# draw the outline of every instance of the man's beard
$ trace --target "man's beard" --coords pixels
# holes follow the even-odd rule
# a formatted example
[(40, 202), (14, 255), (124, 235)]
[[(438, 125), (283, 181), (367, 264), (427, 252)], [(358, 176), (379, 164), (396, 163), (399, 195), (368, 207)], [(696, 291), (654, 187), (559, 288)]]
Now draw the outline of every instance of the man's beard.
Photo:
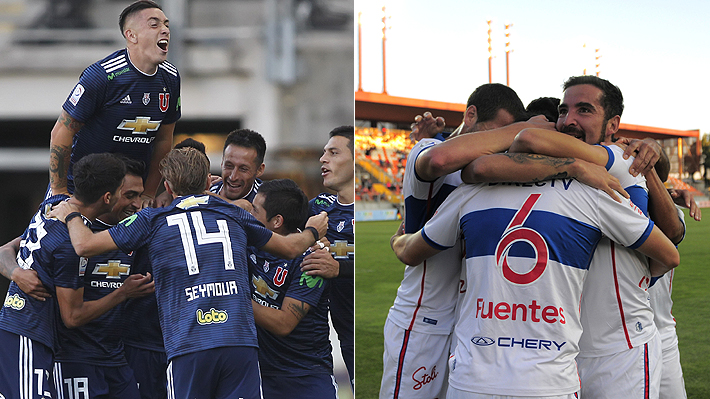
[[(581, 129), (575, 126), (567, 125), (569, 126), (563, 126), (561, 132), (570, 135), (583, 141), (587, 142), (586, 140), (587, 134)], [(602, 129), (594, 144), (598, 144), (604, 141), (604, 130), (603, 126)], [(606, 125), (605, 122), (602, 126)]]

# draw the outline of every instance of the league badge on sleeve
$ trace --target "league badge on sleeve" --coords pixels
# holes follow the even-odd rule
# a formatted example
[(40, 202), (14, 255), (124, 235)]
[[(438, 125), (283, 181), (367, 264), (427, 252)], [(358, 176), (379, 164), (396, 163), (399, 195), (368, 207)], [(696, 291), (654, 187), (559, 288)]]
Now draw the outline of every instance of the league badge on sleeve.
[(75, 107), (85, 91), (85, 89), (81, 84), (77, 84), (69, 100)]

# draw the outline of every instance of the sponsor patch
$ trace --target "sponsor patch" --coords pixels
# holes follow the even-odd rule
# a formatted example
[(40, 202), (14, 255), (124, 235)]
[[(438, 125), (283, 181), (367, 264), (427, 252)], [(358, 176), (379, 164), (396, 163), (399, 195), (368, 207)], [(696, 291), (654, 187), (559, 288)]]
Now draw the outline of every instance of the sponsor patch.
[(4, 306), (7, 307), (11, 308), (15, 310), (20, 310), (24, 308), (26, 302), (24, 298), (20, 297), (18, 294), (14, 294), (11, 296), (7, 296), (4, 303)]

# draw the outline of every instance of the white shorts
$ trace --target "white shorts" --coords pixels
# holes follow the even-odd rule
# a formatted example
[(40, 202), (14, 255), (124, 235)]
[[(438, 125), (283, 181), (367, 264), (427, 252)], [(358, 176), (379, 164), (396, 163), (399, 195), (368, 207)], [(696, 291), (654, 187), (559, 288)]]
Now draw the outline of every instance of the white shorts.
[(577, 394), (569, 394), (557, 396), (537, 396), (533, 397), (523, 396), (507, 396), (483, 394), (476, 393), (460, 390), (450, 387), (447, 393), (446, 399), (576, 399), (578, 398)]
[(622, 352), (600, 357), (577, 357), (577, 363), (581, 384), (580, 398), (585, 399), (655, 399), (659, 397), (659, 393), (662, 365), (660, 336), (656, 333), (648, 343)]
[(448, 378), (447, 367), (451, 335), (440, 335), (420, 333), (406, 330), (393, 323), (387, 318), (384, 329), (383, 373), (379, 396), (380, 399), (444, 399), (448, 385)]
[(683, 399), (687, 398), (680, 360), (680, 355), (677, 343), (675, 345), (662, 351), (662, 356), (663, 360), (659, 399)]

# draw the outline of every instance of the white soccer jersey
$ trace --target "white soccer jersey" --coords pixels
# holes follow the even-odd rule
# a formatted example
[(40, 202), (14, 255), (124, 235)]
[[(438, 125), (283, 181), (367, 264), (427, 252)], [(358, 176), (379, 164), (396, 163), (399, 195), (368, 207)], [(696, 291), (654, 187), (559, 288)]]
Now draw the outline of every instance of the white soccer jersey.
[(451, 247), (463, 237), (465, 243), (467, 286), (460, 317), (455, 328), (456, 349), (450, 364), (450, 386), (462, 390), (486, 394), (528, 396), (542, 396), (572, 394), (580, 388), (575, 362), (579, 338), (582, 332), (579, 311), (583, 283), (594, 248), (603, 234), (626, 246), (636, 247), (644, 242), (654, 226), (628, 199), (619, 204), (604, 193), (570, 179), (522, 184), (463, 185), (451, 194), (424, 228), (422, 234), (433, 247), (441, 249)]
[[(580, 357), (591, 357), (604, 356), (630, 349), (649, 342), (657, 330), (653, 322), (653, 311), (650, 306), (648, 290), (651, 277), (647, 258), (635, 250), (619, 246), (607, 238), (602, 238), (594, 254), (588, 275), (584, 285), (581, 312), (583, 331), (580, 341)], [(609, 160), (607, 167), (612, 175), (618, 178), (621, 184), (629, 193), (633, 202), (645, 212), (647, 207), (648, 195), (645, 178), (641, 175), (635, 177), (627, 172), (633, 161), (633, 157), (623, 160), (623, 150), (615, 145), (607, 147), (609, 154)]]
[[(428, 259), (420, 265), (406, 267), (394, 304), (390, 309), (388, 318), (397, 325), (402, 328), (423, 333), (436, 334), (450, 334), (453, 328), (455, 308), (461, 269), (461, 253), (458, 243), (450, 249)], [(440, 139), (424, 139), (417, 143), (408, 156), (403, 185), (403, 194), (405, 198), (405, 232), (410, 233), (418, 231), (434, 213), (450, 193), (461, 184), (460, 171), (439, 178), (432, 182), (423, 181), (416, 175), (415, 168), (416, 159), (421, 152), (440, 142)]]

